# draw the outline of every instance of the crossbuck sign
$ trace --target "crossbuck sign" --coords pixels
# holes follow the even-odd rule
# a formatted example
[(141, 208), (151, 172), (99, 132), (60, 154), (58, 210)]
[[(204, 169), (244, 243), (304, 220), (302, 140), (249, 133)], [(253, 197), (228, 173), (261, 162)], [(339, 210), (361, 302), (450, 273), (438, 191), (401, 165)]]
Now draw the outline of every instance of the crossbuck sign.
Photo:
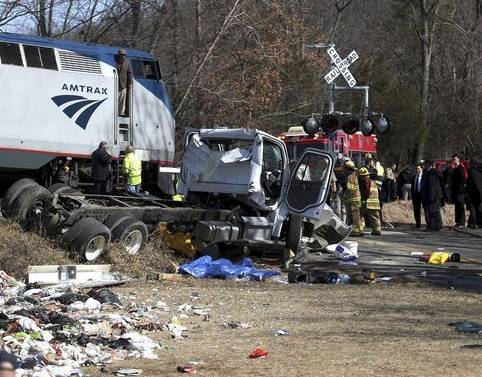
[(359, 58), (358, 54), (353, 50), (343, 61), (333, 46), (327, 50), (327, 51), (332, 61), (335, 66), (325, 77), (326, 83), (330, 84), (341, 74), (345, 79), (350, 87), (354, 87), (357, 83), (354, 77), (348, 69), (351, 64)]

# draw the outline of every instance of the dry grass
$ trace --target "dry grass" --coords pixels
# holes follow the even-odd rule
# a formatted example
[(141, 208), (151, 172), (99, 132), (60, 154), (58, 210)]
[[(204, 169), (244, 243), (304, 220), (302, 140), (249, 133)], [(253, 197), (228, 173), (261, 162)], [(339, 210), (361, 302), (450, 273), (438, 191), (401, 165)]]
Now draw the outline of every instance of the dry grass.
[[(64, 250), (40, 235), (29, 232), (24, 232), (18, 224), (0, 218), (0, 270), (4, 270), (10, 275), (20, 280), (25, 276), (28, 265), (53, 265), (79, 263), (75, 255), (70, 255)], [(118, 270), (133, 277), (144, 277), (150, 273), (164, 271), (169, 264), (169, 261), (175, 259), (173, 251), (167, 248), (160, 237), (160, 233), (154, 233), (146, 247), (138, 255), (130, 255), (126, 252), (125, 248), (118, 244), (111, 244), (107, 251), (107, 255), (101, 260), (94, 260), (92, 264), (111, 263)]]
[[(414, 226), (415, 222), (413, 214), (412, 201), (394, 201), (396, 202), (384, 203), (383, 208), (383, 212), (384, 220), (394, 225), (401, 225)], [(455, 225), (454, 216), (454, 206), (450, 204), (446, 204), (444, 211), (444, 226), (451, 226)], [(422, 213), (422, 224), (424, 224), (424, 216)], [(468, 213), (467, 216), (468, 219)]]
[(108, 247), (106, 261), (116, 266), (116, 269), (133, 277), (144, 277), (151, 273), (157, 273), (165, 270), (170, 265), (170, 261), (175, 259), (174, 252), (167, 247), (162, 240), (160, 232), (158, 231), (153, 234), (145, 248), (136, 255), (129, 255), (126, 250), (122, 245), (113, 243)]
[(51, 265), (72, 263), (65, 251), (55, 246), (47, 240), (39, 235), (22, 231), (21, 227), (17, 224), (12, 222), (0, 219), (0, 269), (4, 270), (10, 275), (18, 279), (23, 278), (26, 273), (27, 267), (31, 265)]

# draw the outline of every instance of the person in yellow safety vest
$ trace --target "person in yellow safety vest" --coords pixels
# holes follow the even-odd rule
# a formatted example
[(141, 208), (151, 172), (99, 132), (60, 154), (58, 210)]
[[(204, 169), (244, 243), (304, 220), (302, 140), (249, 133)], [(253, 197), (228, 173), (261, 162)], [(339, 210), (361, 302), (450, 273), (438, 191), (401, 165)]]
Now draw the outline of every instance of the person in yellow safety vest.
[(177, 193), (178, 186), (180, 181), (176, 180), (175, 188), (176, 194), (172, 195), (171, 199), (174, 201), (183, 201), (184, 196)]
[(125, 187), (125, 191), (129, 193), (139, 193), (141, 182), (142, 184), (142, 163), (139, 157), (134, 153), (135, 151), (134, 147), (128, 146), (126, 149), (126, 154), (123, 163), (123, 173), (127, 179)]
[(361, 196), (358, 182), (358, 178), (357, 171), (355, 165), (352, 160), (345, 163), (345, 167), (347, 171), (346, 186), (343, 196), (347, 214), (347, 222), (349, 225), (353, 225), (351, 236), (360, 236), (360, 218)]
[(380, 162), (378, 160), (375, 165), (376, 176), (375, 180), (378, 188), (378, 195), (380, 206), (379, 217), (380, 215), (380, 221), (383, 221), (383, 192), (385, 192), (387, 187), (383, 187), (384, 175), (384, 169)]
[(380, 209), (379, 194), (377, 183), (371, 179), (368, 169), (362, 167), (359, 171), (359, 184), (362, 201), (360, 216), (360, 233), (363, 233), (365, 228), (365, 221), (364, 216), (366, 215), (372, 230), (372, 235), (381, 235)]

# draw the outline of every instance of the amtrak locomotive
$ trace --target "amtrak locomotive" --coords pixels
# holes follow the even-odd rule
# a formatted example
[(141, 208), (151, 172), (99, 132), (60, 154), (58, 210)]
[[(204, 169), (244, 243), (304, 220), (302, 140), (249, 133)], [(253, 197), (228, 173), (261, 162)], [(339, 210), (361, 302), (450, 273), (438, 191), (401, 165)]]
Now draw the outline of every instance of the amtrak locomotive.
[(90, 173), (90, 155), (102, 140), (108, 141), (113, 157), (113, 186), (119, 183), (120, 160), (127, 145), (133, 145), (143, 162), (143, 182), (145, 187), (162, 188), (163, 182), (159, 168), (173, 163), (175, 150), (175, 119), (163, 82), (159, 65), (151, 53), (133, 49), (125, 49), (133, 68), (133, 84), (128, 93), (127, 104), (127, 116), (118, 116), (118, 80), (115, 59), (119, 47), (102, 45), (7, 33), (0, 33), (0, 81), (2, 89), (0, 100), (0, 182), (10, 183), (22, 177), (31, 177), (47, 187), (55, 182), (62, 182), (74, 187), (80, 185), (89, 185)]

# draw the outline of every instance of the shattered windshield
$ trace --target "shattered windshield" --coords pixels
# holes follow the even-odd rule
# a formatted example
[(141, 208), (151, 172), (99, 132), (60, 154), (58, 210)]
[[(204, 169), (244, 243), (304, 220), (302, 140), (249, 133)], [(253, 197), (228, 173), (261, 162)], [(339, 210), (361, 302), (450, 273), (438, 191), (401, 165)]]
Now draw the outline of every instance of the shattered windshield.
[(233, 150), (238, 148), (246, 150), (250, 152), (252, 148), (253, 142), (252, 140), (238, 139), (203, 139), (202, 142), (206, 144), (212, 151), (221, 151), (225, 152)]

